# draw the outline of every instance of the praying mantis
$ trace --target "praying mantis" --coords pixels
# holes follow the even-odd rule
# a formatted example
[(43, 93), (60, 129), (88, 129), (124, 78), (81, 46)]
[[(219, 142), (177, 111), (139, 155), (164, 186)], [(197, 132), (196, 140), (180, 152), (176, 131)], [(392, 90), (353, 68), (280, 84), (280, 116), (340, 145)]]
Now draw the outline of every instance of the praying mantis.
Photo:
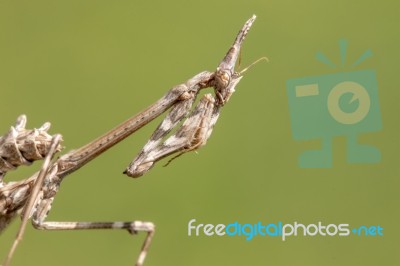
[[(165, 112), (169, 111), (140, 152), (123, 173), (134, 178), (140, 177), (150, 170), (158, 161), (164, 158), (175, 155), (171, 160), (185, 153), (198, 149), (206, 144), (219, 117), (222, 108), (229, 100), (247, 68), (238, 73), (235, 69), (243, 42), (257, 16), (253, 15), (244, 25), (238, 34), (234, 42), (214, 72), (204, 71), (196, 75), (185, 82), (172, 88), (161, 98), (147, 108), (81, 148), (69, 152), (54, 160), (54, 155), (61, 150), (62, 135), (58, 134), (51, 135), (46, 132), (51, 128), (48, 122), (38, 129), (32, 130), (25, 129), (27, 118), (23, 115), (18, 118), (15, 126), (4, 136), (0, 140), (0, 231), (4, 229), (12, 220), (16, 216), (21, 213), (22, 219), (21, 225), (16, 238), (2, 266), (9, 266), (18, 244), (22, 239), (27, 224), (30, 219), (36, 229), (53, 230), (112, 229), (123, 229), (132, 234), (143, 231), (147, 234), (136, 262), (137, 266), (143, 265), (145, 259), (155, 232), (154, 223), (147, 221), (113, 222), (58, 222), (46, 221), (47, 214), (64, 178), (77, 170), (119, 142), (132, 134)], [(43, 159), (41, 170), (25, 180), (6, 183), (4, 178), (8, 171), (12, 170), (22, 165), (28, 165), (34, 161)], [(192, 109), (200, 90), (210, 87), (214, 88), (214, 95), (206, 93)], [(168, 136), (173, 129), (177, 129), (172, 135)]]

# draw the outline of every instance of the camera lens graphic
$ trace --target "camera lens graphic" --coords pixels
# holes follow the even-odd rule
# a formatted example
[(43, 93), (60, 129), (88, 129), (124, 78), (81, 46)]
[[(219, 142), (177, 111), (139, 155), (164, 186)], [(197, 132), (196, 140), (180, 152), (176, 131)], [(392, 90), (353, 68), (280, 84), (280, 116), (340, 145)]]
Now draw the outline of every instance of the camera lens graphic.
[[(361, 121), (365, 118), (368, 113), (370, 109), (370, 99), (369, 95), (367, 91), (363, 86), (358, 83), (354, 82), (346, 81), (338, 84), (330, 91), (327, 102), (328, 110), (331, 116), (338, 122), (342, 124), (355, 124)], [(351, 93), (353, 96), (348, 104), (352, 104), (353, 102), (358, 100), (358, 107), (355, 111), (351, 112), (344, 112), (340, 106), (340, 99), (343, 95), (348, 93)]]

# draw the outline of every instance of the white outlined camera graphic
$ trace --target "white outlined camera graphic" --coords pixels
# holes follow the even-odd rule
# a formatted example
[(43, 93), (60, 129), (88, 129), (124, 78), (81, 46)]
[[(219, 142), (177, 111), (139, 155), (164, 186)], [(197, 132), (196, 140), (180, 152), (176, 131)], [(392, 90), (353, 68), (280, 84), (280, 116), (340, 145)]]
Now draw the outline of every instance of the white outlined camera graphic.
[[(376, 163), (380, 161), (381, 157), (380, 151), (376, 148), (368, 145), (357, 143), (357, 136), (363, 133), (381, 131), (382, 125), (378, 97), (378, 88), (375, 70), (361, 70), (349, 72), (343, 72), (318, 76), (297, 78), (286, 81), (292, 132), (294, 140), (305, 140), (322, 139), (322, 146), (320, 150), (312, 150), (303, 152), (299, 158), (299, 165), (303, 168), (323, 168), (332, 167), (332, 139), (336, 136), (345, 136), (347, 140), (347, 163)], [(345, 59), (346, 41), (340, 41), (342, 64)], [(323, 54), (319, 53), (316, 58), (328, 64), (333, 64)], [(356, 65), (372, 54), (368, 49), (354, 65)]]

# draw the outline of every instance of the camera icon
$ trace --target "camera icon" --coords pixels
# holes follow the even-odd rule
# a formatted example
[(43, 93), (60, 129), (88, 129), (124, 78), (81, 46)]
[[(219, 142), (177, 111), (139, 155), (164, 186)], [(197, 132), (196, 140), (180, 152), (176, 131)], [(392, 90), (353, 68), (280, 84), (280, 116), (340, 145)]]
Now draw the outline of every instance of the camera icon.
[(311, 150), (303, 152), (299, 158), (299, 165), (303, 168), (325, 168), (332, 167), (332, 139), (336, 136), (345, 136), (347, 140), (347, 163), (378, 163), (382, 157), (380, 152), (376, 147), (358, 143), (357, 138), (359, 134), (378, 131), (382, 129), (382, 125), (378, 97), (378, 89), (375, 71), (371, 70), (362, 70), (360, 71), (344, 72), (311, 77), (297, 78), (286, 81), (292, 133), (295, 140), (305, 140), (322, 139), (322, 146), (320, 150)]

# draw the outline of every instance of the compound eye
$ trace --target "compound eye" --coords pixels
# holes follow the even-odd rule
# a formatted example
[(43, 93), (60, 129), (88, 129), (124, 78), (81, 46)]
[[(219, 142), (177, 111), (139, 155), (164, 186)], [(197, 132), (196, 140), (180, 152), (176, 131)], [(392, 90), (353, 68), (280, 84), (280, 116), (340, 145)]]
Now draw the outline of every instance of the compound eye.
[(228, 72), (223, 70), (219, 70), (218, 73), (218, 80), (221, 85), (225, 87), (227, 87), (229, 85), (230, 81), (230, 76)]

